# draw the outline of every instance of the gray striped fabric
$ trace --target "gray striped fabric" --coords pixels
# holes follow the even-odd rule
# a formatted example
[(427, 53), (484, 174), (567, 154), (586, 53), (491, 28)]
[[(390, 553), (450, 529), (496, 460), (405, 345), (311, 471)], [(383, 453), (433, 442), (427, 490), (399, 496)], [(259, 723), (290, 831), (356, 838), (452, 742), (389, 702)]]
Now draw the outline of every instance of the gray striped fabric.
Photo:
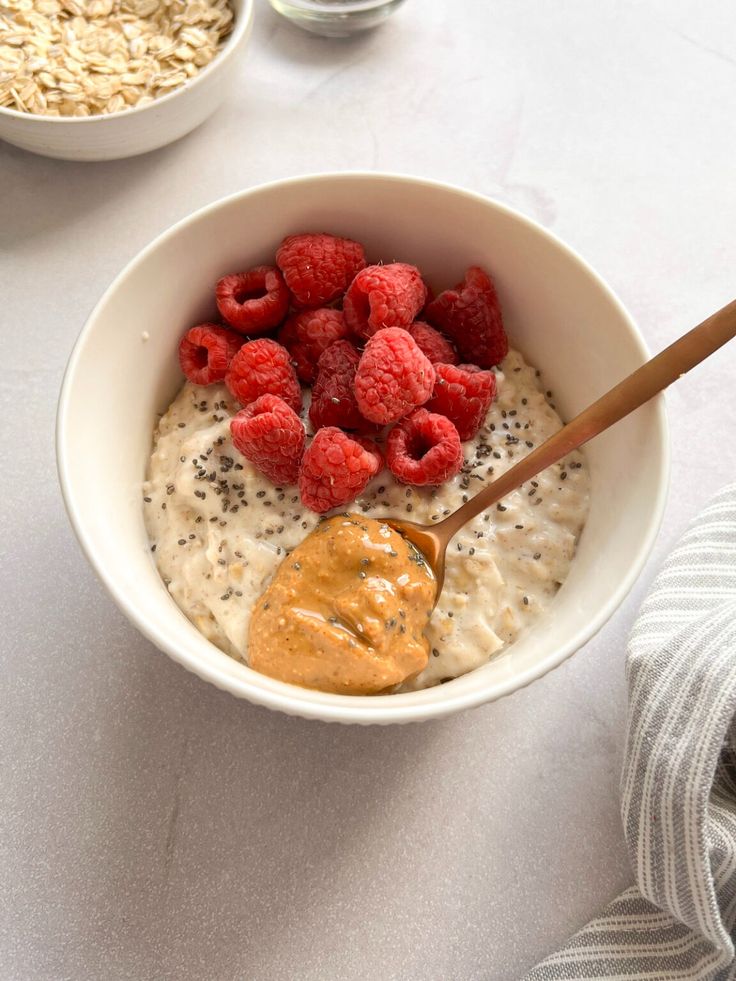
[(729, 979), (736, 977), (732, 932), (736, 923), (736, 618), (736, 486), (726, 487), (692, 524), (661, 571), (641, 609), (630, 638), (627, 661), (629, 712), (625, 760), (621, 783), (624, 830), (638, 885), (627, 890), (565, 945), (530, 972), (524, 981), (563, 981), (569, 979)]

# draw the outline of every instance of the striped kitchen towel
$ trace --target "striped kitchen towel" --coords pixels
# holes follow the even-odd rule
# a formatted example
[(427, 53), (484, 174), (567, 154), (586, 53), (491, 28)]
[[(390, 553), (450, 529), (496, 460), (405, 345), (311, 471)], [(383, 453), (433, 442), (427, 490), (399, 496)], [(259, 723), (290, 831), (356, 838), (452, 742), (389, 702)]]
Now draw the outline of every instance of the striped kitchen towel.
[(691, 525), (661, 571), (641, 609), (630, 638), (627, 657), (629, 701), (627, 740), (621, 786), (624, 830), (638, 886), (629, 888), (569, 941), (530, 972), (524, 981), (564, 981), (568, 979), (719, 979), (736, 978), (736, 962), (732, 937), (736, 921), (736, 558), (736, 486), (726, 487)]

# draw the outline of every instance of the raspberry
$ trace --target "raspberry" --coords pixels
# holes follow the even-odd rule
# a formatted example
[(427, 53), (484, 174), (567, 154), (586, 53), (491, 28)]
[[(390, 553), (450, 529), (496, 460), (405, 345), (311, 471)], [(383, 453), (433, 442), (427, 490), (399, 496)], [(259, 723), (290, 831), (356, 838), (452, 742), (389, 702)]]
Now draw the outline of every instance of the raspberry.
[(422, 308), (428, 291), (417, 267), (402, 263), (369, 266), (358, 273), (345, 294), (343, 306), (346, 322), (353, 333), (362, 338), (368, 338), (382, 328), (393, 327), (408, 327)]
[(296, 368), (297, 374), (301, 380), (307, 384), (312, 384), (317, 376), (317, 363), (322, 353), (334, 342), (348, 336), (348, 332), (342, 311), (324, 308), (313, 311), (306, 311), (289, 317), (279, 332), (278, 339), (288, 349)]
[(464, 281), (453, 289), (442, 292), (424, 311), (427, 320), (439, 328), (452, 339), (464, 359), (483, 368), (490, 368), (501, 362), (508, 352), (508, 340), (505, 333), (499, 299), (490, 277), (480, 267), (471, 267), (466, 272)]
[(310, 309), (322, 307), (342, 296), (355, 276), (365, 265), (365, 254), (362, 246), (355, 241), (322, 233), (306, 233), (285, 237), (276, 254), (276, 262), (283, 275), (291, 295), (294, 307), (301, 309)]
[(377, 427), (362, 416), (357, 404), (355, 394), (355, 373), (361, 357), (349, 341), (340, 340), (329, 347), (319, 359), (317, 379), (312, 390), (309, 417), (315, 431), (326, 426), (337, 426), (342, 429), (364, 432), (375, 432)]
[(224, 320), (232, 327), (246, 335), (260, 335), (278, 325), (286, 315), (289, 303), (289, 293), (281, 273), (274, 267), (263, 265), (244, 272), (227, 275), (218, 281), (215, 292), (217, 307)]
[(441, 363), (454, 365), (458, 363), (458, 357), (451, 343), (436, 330), (422, 321), (416, 321), (410, 325), (406, 329), (414, 339), (420, 349), (433, 364)]
[(454, 423), (461, 440), (468, 440), (476, 435), (484, 421), (488, 408), (496, 394), (496, 379), (493, 371), (481, 370), (473, 365), (465, 365), (435, 364), (436, 381), (432, 397), (426, 404), (427, 410), (447, 417)]
[(190, 329), (181, 339), (179, 347), (179, 362), (182, 370), (188, 380), (198, 385), (208, 385), (223, 380), (231, 360), (242, 344), (242, 338), (231, 331), (211, 323), (203, 323)]
[(390, 432), (387, 441), (387, 464), (393, 475), (401, 482), (416, 485), (438, 485), (458, 473), (463, 463), (462, 445), (456, 428), (447, 417), (420, 408), (400, 421)]
[(266, 393), (240, 411), (231, 419), (230, 428), (235, 448), (276, 485), (297, 483), (305, 441), (305, 431), (302, 422), (290, 406), (280, 397)]
[(302, 503), (319, 514), (352, 501), (365, 487), (369, 481), (383, 467), (383, 458), (376, 445), (368, 440), (352, 437), (335, 427), (325, 427), (318, 431), (304, 454), (299, 475), (299, 487)]
[(271, 339), (260, 339), (244, 343), (233, 359), (225, 377), (225, 382), (232, 395), (245, 407), (264, 394), (278, 395), (295, 411), (299, 412), (301, 408), (301, 390), (287, 350)]
[(396, 421), (418, 406), (427, 401), (431, 394), (435, 378), (434, 367), (405, 329), (392, 327), (380, 330), (369, 339), (359, 363), (355, 378), (355, 394), (359, 411), (369, 420), (383, 425)]

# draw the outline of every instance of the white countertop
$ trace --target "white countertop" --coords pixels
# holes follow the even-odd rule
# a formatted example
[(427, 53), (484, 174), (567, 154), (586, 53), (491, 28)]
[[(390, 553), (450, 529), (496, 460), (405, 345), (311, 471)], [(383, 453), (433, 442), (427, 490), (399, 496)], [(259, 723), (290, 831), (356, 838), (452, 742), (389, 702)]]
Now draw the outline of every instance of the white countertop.
[(67, 525), (55, 477), (53, 446), (55, 403), (65, 361), (89, 309), (124, 263), (170, 223), (221, 196), (273, 178), (319, 170), (368, 169), (411, 172), (457, 183), (506, 201), (546, 225), (581, 252), (614, 287), (656, 350), (736, 295), (736, 34), (732, 0), (537, 3), (532, 0), (410, 0), (380, 31), (346, 43), (310, 37), (278, 19), (261, 0), (251, 48), (241, 67), (241, 88), (209, 122), (177, 144), (141, 158), (105, 164), (74, 164), (42, 159), (0, 143), (0, 271), (3, 362), (0, 383), (6, 499), (2, 514), (2, 710), (0, 714), (0, 975), (4, 979), (234, 981), (238, 979), (515, 979), (632, 881), (617, 810), (625, 715), (624, 649), (627, 632), (659, 562), (707, 496), (736, 475), (736, 350), (722, 351), (669, 393), (674, 461), (670, 501), (656, 551), (632, 595), (598, 637), (562, 668), (509, 699), (442, 722), (397, 728), (344, 728), (291, 719), (243, 703), (204, 684), (159, 653), (127, 623), (88, 568)]

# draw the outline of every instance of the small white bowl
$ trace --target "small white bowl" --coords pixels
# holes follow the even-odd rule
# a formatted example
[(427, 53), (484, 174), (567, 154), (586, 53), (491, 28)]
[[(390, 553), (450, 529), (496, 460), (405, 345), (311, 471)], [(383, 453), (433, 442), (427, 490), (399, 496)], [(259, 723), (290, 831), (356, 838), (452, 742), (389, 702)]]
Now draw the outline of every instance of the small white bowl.
[(620, 302), (582, 259), (540, 226), (499, 203), (453, 187), (414, 178), (366, 173), (301, 177), (257, 187), (204, 208), (160, 236), (124, 269), (101, 299), (81, 333), (70, 360), (62, 388), (57, 421), (57, 451), (60, 480), (70, 520), (92, 565), (126, 615), (153, 643), (196, 674), (235, 695), (294, 715), (348, 723), (401, 723), (444, 716), (506, 695), (542, 676), (586, 643), (614, 612), (632, 586), (653, 544), (664, 506), (669, 465), (666, 420), (661, 396), (589, 444), (587, 452), (592, 478), (591, 509), (570, 574), (547, 613), (504, 654), (467, 675), (428, 690), (395, 695), (352, 697), (311, 691), (270, 679), (231, 659), (204, 638), (177, 607), (157, 574), (144, 527), (141, 491), (157, 414), (164, 411), (182, 383), (177, 357), (178, 341), (184, 330), (209, 314), (213, 284), (221, 274), (269, 261), (284, 235), (305, 230), (327, 230), (362, 240), (370, 256), (414, 262), (436, 283), (455, 283), (469, 264), (487, 265), (495, 277), (512, 341), (545, 373), (563, 416), (570, 418), (646, 360), (645, 344)]
[(309, 32), (328, 37), (348, 37), (366, 30), (373, 29), (382, 23), (403, 4), (405, 0), (325, 0), (270, 0), (272, 7), (279, 13), (292, 23)]
[(56, 117), (37, 115), (0, 107), (0, 138), (23, 149), (48, 157), (82, 161), (94, 161), (124, 158), (147, 152), (168, 144), (189, 133), (213, 113), (223, 100), (234, 79), (239, 56), (247, 44), (252, 30), (254, 0), (231, 0), (234, 16), (233, 30), (214, 59), (195, 76), (180, 87), (146, 105), (109, 114), (84, 117)]

